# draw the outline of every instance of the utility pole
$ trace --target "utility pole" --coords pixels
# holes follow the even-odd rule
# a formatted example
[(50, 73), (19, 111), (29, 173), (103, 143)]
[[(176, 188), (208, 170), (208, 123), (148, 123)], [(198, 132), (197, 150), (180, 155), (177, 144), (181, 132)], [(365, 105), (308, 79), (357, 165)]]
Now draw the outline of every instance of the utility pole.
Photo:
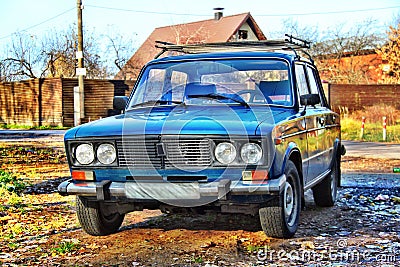
[(74, 90), (74, 122), (75, 126), (81, 124), (81, 119), (85, 118), (84, 105), (84, 75), (86, 75), (86, 69), (84, 68), (83, 45), (83, 32), (82, 13), (83, 7), (82, 0), (77, 0), (77, 10), (78, 24), (77, 22), (78, 28), (78, 48), (76, 53), (76, 57), (78, 62), (78, 67), (77, 65), (76, 73), (78, 76), (78, 86), (79, 86), (78, 90)]

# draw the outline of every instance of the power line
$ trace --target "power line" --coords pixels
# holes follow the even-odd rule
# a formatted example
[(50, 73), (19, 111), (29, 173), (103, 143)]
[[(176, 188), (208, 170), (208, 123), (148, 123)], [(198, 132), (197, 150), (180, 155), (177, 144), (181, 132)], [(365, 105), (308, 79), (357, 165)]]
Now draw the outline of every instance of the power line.
[[(352, 10), (334, 11), (318, 12), (300, 13), (293, 13), (289, 14), (285, 13), (275, 14), (254, 14), (255, 16), (262, 17), (274, 17), (297, 16), (322, 15), (337, 14), (350, 13), (363, 12), (376, 11), (400, 8), (400, 6), (392, 6), (390, 7), (375, 8), (365, 9)], [(158, 12), (154, 11), (138, 10), (119, 8), (108, 7), (104, 6), (90, 5), (85, 5), (88, 7), (118, 11), (128, 12), (149, 14), (162, 15), (187, 16), (209, 17), (209, 14), (199, 14), (187, 13), (165, 12)], [(76, 8), (74, 7), (67, 10), (50, 18), (19, 31), (13, 33), (6, 36), (0, 37), (0, 40), (5, 39), (10, 37), (14, 34), (20, 32), (27, 31), (31, 29), (39, 26), (55, 19), (65, 14), (70, 12)]]
[[(269, 14), (254, 14), (255, 16), (264, 17), (274, 17), (297, 16), (320, 15), (321, 15), (348, 13), (367, 12), (372, 11), (376, 11), (400, 8), (400, 6), (392, 6), (390, 7), (375, 8), (365, 9), (350, 10), (334, 11), (319, 12), (297, 13), (291, 13)], [(142, 10), (138, 10), (119, 8), (110, 7), (93, 5), (85, 5), (88, 7), (118, 11), (149, 14), (165, 15), (188, 16), (201, 16), (208, 17), (210, 14), (200, 14), (186, 13), (164, 12), (159, 12)]]
[(268, 14), (264, 15), (254, 14), (257, 16), (261, 16), (261, 17), (265, 16), (274, 17), (293, 16), (298, 16), (317, 15), (323, 15), (336, 14), (353, 13), (362, 12), (377, 11), (382, 10), (395, 9), (400, 8), (400, 6), (394, 6), (390, 7), (376, 8), (365, 9), (351, 10), (333, 11), (319, 12), (301, 13), (281, 14)]
[(74, 7), (72, 8), (67, 10), (57, 15), (45, 20), (41, 22), (28, 27), (22, 30), (18, 31), (17, 31), (6, 36), (0, 37), (0, 41), (2, 39), (4, 39), (11, 37), (14, 34), (20, 32), (28, 31), (29, 30), (36, 27), (46, 23), (59, 17), (71, 11), (77, 9)]
[(92, 5), (85, 5), (85, 7), (91, 7), (100, 9), (104, 9), (111, 10), (128, 12), (139, 13), (149, 14), (168, 15), (187, 16), (209, 16), (209, 14), (205, 15), (201, 14), (180, 13), (168, 12), (157, 12), (153, 11), (137, 10), (128, 9), (118, 8), (108, 7)]

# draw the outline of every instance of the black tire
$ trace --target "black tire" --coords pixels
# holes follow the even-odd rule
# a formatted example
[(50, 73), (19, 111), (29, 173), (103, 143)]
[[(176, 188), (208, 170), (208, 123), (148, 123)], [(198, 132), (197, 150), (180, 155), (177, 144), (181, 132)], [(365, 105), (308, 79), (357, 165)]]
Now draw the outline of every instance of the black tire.
[(286, 181), (285, 188), (281, 193), (276, 204), (259, 209), (260, 222), (264, 232), (267, 236), (279, 238), (289, 238), (293, 237), (297, 230), (299, 222), (299, 218), (301, 207), (301, 194), (299, 174), (295, 165), (292, 161), (289, 160), (286, 165), (285, 169)]
[(83, 230), (87, 233), (94, 236), (102, 236), (111, 234), (117, 232), (121, 225), (124, 219), (124, 215), (117, 213), (108, 216), (104, 216), (100, 203), (94, 207), (85, 206), (82, 197), (78, 196), (76, 198), (76, 203), (77, 216)]
[(336, 156), (332, 165), (331, 172), (323, 179), (321, 183), (317, 184), (316, 186), (312, 188), (313, 193), (314, 201), (317, 206), (324, 207), (332, 207), (336, 203), (337, 197), (337, 190), (340, 179), (340, 156)]

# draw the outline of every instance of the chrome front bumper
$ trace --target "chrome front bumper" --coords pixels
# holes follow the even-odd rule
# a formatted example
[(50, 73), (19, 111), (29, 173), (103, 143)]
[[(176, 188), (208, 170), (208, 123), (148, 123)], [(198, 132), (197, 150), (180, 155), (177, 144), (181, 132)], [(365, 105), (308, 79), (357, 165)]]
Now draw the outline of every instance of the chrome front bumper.
[(116, 197), (141, 200), (180, 199), (199, 199), (203, 197), (218, 197), (218, 199), (225, 199), (227, 194), (238, 195), (253, 195), (278, 193), (283, 190), (286, 180), (286, 176), (282, 174), (279, 178), (270, 180), (263, 184), (243, 184), (241, 181), (234, 184), (231, 180), (225, 179), (216, 182), (206, 183), (167, 183), (129, 182), (112, 182), (108, 180), (97, 182), (75, 182), (71, 180), (65, 181), (58, 186), (58, 192), (62, 195), (75, 195), (96, 197), (99, 200), (106, 200), (112, 197)]

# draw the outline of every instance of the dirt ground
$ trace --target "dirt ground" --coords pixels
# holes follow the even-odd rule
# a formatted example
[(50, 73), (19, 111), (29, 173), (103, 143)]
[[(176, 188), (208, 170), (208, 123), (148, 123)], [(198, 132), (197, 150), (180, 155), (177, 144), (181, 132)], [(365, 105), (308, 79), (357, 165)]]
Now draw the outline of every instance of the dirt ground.
[[(69, 175), (61, 143), (42, 143), (38, 142), (20, 143), (7, 142), (0, 144), (0, 169), (14, 174), (32, 184), (19, 196), (2, 194), (0, 209), (0, 261), (3, 266), (21, 265), (26, 266), (399, 266), (400, 232), (400, 189), (340, 188), (338, 205), (331, 208), (320, 208), (313, 205), (312, 197), (308, 194), (306, 206), (302, 213), (299, 229), (294, 238), (286, 240), (267, 238), (262, 231), (257, 218), (251, 216), (211, 214), (197, 215), (184, 214), (174, 215), (166, 215), (158, 211), (133, 212), (127, 215), (119, 233), (104, 237), (93, 237), (82, 231), (76, 219), (74, 197), (63, 197), (55, 193), (57, 185)], [(400, 166), (400, 161), (393, 161), (345, 157), (342, 161), (342, 172), (367, 172), (392, 173), (392, 166)]]

